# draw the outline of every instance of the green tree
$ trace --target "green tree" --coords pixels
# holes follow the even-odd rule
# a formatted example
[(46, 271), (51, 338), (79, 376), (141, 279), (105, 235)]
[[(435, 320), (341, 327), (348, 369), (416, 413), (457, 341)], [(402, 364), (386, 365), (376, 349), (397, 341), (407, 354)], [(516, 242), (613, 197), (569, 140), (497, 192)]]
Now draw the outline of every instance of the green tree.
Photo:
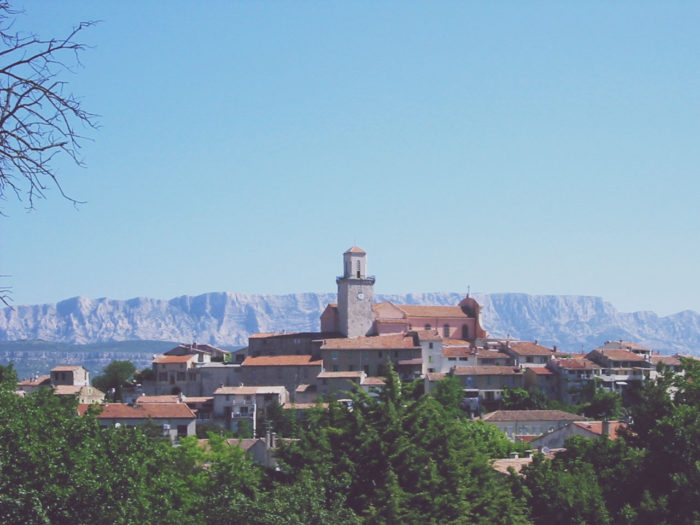
[(122, 401), (122, 389), (133, 377), (136, 370), (135, 366), (129, 360), (124, 361), (113, 361), (104, 368), (101, 375), (97, 376), (92, 380), (92, 384), (97, 388), (109, 395), (114, 401)]

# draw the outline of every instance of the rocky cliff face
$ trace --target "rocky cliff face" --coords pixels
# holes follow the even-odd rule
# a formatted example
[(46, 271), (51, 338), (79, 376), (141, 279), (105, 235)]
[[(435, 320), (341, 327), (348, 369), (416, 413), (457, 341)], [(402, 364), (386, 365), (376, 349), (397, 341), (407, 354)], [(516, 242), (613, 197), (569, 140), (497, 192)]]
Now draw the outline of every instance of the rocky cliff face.
[[(62, 343), (83, 344), (99, 342), (138, 340), (200, 342), (223, 346), (244, 346), (250, 333), (278, 331), (313, 331), (319, 329), (319, 316), (326, 304), (336, 300), (335, 294), (250, 295), (227, 293), (209, 293), (193, 297), (183, 296), (167, 301), (147, 298), (138, 298), (122, 301), (104, 298), (93, 300), (77, 297), (54, 304), (22, 306), (0, 310), (0, 341), (37, 339)], [(700, 353), (700, 313), (687, 311), (662, 318), (652, 312), (622, 313), (600, 298), (583, 296), (538, 296), (522, 294), (479, 294), (474, 296), (482, 306), (482, 326), (493, 336), (531, 340), (538, 339), (542, 344), (557, 345), (564, 351), (587, 351), (609, 340), (623, 339), (639, 342), (665, 353)], [(424, 293), (400, 295), (378, 295), (376, 300), (407, 304), (455, 305), (464, 297), (456, 293)]]

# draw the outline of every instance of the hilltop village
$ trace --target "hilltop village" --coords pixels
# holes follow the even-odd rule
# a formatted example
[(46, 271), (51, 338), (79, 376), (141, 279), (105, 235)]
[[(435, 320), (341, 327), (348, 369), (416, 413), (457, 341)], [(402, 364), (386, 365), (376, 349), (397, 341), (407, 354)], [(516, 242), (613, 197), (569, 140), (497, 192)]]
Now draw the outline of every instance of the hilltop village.
[[(374, 301), (375, 277), (367, 274), (367, 253), (354, 245), (343, 254), (343, 274), (336, 279), (338, 303), (328, 304), (320, 317), (320, 332), (262, 333), (250, 335), (248, 347), (234, 353), (205, 344), (182, 344), (161, 355), (154, 356), (151, 369), (141, 374), (142, 382), (124, 392), (124, 403), (107, 403), (98, 417), (105, 425), (134, 424), (148, 420), (159, 422), (173, 438), (194, 434), (197, 423), (215, 424), (237, 433), (242, 422), (256, 434), (256, 423), (272, 404), (301, 413), (321, 402), (346, 398), (355, 387), (374, 394), (382, 388), (389, 365), (402, 381), (422, 380), (424, 392), (431, 392), (444, 377), (455, 377), (463, 389), (462, 409), (499, 426), (511, 440), (529, 440), (582, 419), (578, 416), (557, 410), (499, 411), (505, 390), (541, 391), (548, 399), (575, 405), (593, 387), (609, 392), (622, 392), (629, 387), (657, 377), (659, 363), (674, 371), (680, 368), (679, 356), (662, 356), (641, 345), (622, 341), (607, 342), (585, 354), (570, 354), (529, 341), (490, 338), (480, 323), (480, 305), (468, 295), (455, 306), (405, 305)], [(88, 404), (103, 402), (105, 394), (91, 386), (85, 369), (79, 365), (53, 368), (51, 375), (20, 382), (17, 390), (28, 392), (42, 385), (53, 385), (57, 395), (78, 395), (83, 411)]]
[[(198, 525), (241, 523), (261, 525), (271, 523), (475, 523), (502, 524), (597, 523), (699, 523), (700, 361), (679, 356), (661, 356), (638, 344), (623, 341), (607, 342), (585, 354), (571, 354), (530, 341), (490, 338), (480, 323), (480, 305), (468, 295), (455, 306), (422, 306), (374, 302), (374, 278), (367, 273), (367, 253), (355, 246), (343, 253), (343, 273), (337, 279), (338, 299), (321, 313), (320, 332), (252, 334), (247, 348), (232, 352), (204, 344), (182, 344), (154, 358), (151, 367), (137, 372), (129, 361), (112, 361), (93, 382), (83, 366), (56, 366), (49, 375), (18, 382), (12, 367), (0, 367), (0, 469), (0, 520), (4, 523), (190, 523)], [(119, 375), (136, 381), (106, 382)]]

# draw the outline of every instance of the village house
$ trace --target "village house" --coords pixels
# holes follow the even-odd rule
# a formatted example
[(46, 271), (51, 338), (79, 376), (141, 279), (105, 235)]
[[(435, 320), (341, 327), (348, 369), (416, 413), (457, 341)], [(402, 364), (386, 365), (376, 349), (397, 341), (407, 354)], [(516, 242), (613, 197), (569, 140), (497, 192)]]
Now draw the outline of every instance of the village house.
[(238, 431), (240, 421), (248, 421), (255, 436), (256, 424), (258, 416), (265, 416), (268, 407), (274, 404), (283, 406), (289, 402), (289, 393), (283, 386), (237, 386), (235, 387), (220, 387), (213, 393), (213, 417), (223, 423), (226, 428)]
[[(96, 417), (101, 426), (138, 426), (151, 422), (159, 427), (164, 436), (168, 436), (174, 441), (178, 438), (196, 434), (196, 416), (185, 403), (146, 403), (131, 405), (120, 403), (112, 403), (103, 405), (102, 410)], [(82, 404), (81, 409), (83, 413), (87, 407)]]
[(50, 380), (52, 385), (63, 385), (86, 386), (90, 386), (89, 373), (82, 365), (61, 365), (53, 368), (50, 372)]
[(292, 397), (292, 401), (295, 401), (294, 394), (299, 386), (311, 384), (316, 382), (316, 378), (323, 368), (323, 361), (315, 360), (309, 355), (280, 355), (278, 356), (269, 356), (247, 357), (241, 365), (241, 385), (250, 386), (262, 386), (275, 385), (284, 386)]
[(555, 355), (556, 348), (549, 348), (538, 344), (538, 342), (517, 341), (507, 343), (503, 348), (503, 352), (511, 356), (516, 366), (529, 367), (545, 367)]
[(498, 410), (481, 416), (481, 420), (494, 425), (507, 435), (511, 441), (531, 441), (532, 438), (565, 426), (574, 421), (580, 420), (580, 416), (559, 410)]
[(105, 397), (105, 393), (96, 388), (91, 386), (69, 385), (56, 385), (53, 391), (54, 395), (63, 396), (76, 396), (79, 404), (98, 404), (104, 401)]

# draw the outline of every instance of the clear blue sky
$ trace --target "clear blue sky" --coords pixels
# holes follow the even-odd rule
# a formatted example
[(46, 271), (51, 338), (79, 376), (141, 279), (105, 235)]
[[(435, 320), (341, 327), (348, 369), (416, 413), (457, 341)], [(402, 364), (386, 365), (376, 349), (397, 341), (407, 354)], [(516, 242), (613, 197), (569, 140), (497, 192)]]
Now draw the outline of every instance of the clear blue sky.
[(366, 250), (378, 293), (451, 291), (502, 292), (599, 295), (622, 311), (653, 310), (662, 315), (700, 307), (700, 35), (700, 4), (693, 2), (203, 2), (84, 2), (27, 2), (16, 27), (30, 29), (45, 37), (64, 35), (81, 20), (103, 20), (82, 37), (92, 48), (82, 55), (83, 68), (67, 78), (87, 110), (100, 114), (101, 128), (83, 148), (86, 169), (56, 163), (66, 192), (87, 203), (75, 209), (54, 191), (29, 214), (11, 197), (0, 204), (7, 216), (0, 219), (0, 271), (13, 289), (14, 305), (53, 302), (77, 295), (123, 299), (139, 296), (163, 298), (214, 291), (276, 293), (335, 290), (335, 276), (341, 272), (341, 253), (355, 243)]

